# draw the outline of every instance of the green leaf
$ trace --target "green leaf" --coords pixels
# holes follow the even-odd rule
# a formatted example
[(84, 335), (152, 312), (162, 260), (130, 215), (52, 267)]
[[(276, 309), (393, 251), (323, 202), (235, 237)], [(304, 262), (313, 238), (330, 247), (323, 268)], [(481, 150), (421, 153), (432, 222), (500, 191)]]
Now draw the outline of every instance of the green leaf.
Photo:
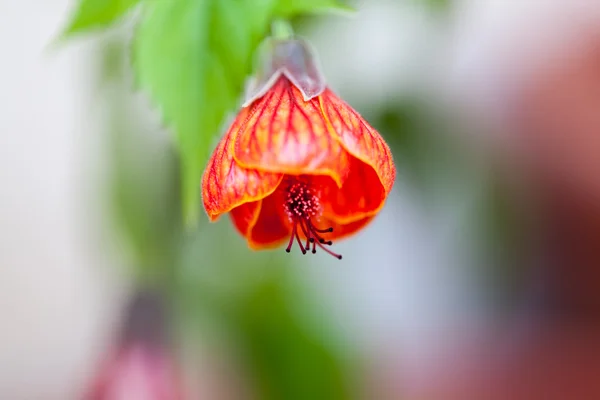
[(142, 0), (80, 0), (78, 7), (63, 35), (66, 36), (83, 31), (95, 28), (105, 27), (111, 24), (124, 15), (137, 4)]
[(172, 125), (175, 131), (182, 163), (182, 181), (184, 216), (188, 224), (196, 221), (198, 216), (201, 175), (216, 135), (220, 130), (225, 114), (234, 109), (242, 92), (245, 79), (250, 72), (252, 53), (267, 31), (274, 0), (241, 1), (237, 0), (159, 0), (148, 3), (133, 48), (133, 61), (139, 84), (148, 90), (161, 109), (166, 122)]
[(276, 14), (283, 17), (290, 17), (298, 14), (307, 13), (340, 12), (354, 12), (354, 9), (343, 2), (339, 0), (277, 0)]

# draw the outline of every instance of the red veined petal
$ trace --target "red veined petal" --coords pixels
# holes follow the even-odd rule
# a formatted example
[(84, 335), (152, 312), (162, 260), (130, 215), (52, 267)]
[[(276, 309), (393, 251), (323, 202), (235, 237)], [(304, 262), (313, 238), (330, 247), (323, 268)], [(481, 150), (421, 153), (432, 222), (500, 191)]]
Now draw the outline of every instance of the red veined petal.
[(377, 214), (383, 206), (386, 198), (385, 190), (373, 168), (369, 165), (351, 156), (350, 171), (341, 188), (338, 188), (332, 180), (327, 177), (313, 177), (314, 186), (319, 187), (321, 204), (323, 208), (323, 215), (343, 224), (363, 219), (364, 217)]
[(355, 110), (334, 94), (331, 90), (327, 89), (319, 98), (321, 108), (331, 127), (337, 134), (342, 145), (349, 153), (373, 168), (377, 175), (387, 195), (390, 192), (394, 182), (396, 173), (391, 152), (387, 144), (377, 131), (368, 124)]
[(249, 232), (256, 223), (261, 209), (262, 200), (246, 203), (234, 208), (230, 212), (230, 216), (235, 227), (242, 236), (247, 237)]
[(328, 127), (317, 98), (305, 102), (301, 92), (283, 75), (266, 94), (254, 102), (250, 107), (249, 117), (235, 139), (234, 155), (237, 162), (246, 168), (292, 175), (329, 175), (340, 187), (346, 176), (349, 164), (349, 155), (335, 138)]
[(255, 224), (251, 227), (246, 236), (250, 248), (257, 249), (273, 248), (278, 246), (288, 239), (291, 233), (291, 226), (289, 221), (283, 210), (283, 192), (277, 189), (274, 193), (262, 200), (259, 214)]
[(273, 173), (251, 169), (243, 168), (236, 163), (233, 157), (234, 142), (240, 128), (249, 115), (247, 109), (243, 109), (219, 143), (212, 155), (205, 170), (202, 181), (202, 191), (204, 206), (210, 220), (214, 221), (222, 214), (244, 203), (256, 201), (266, 197), (275, 190), (282, 178), (281, 174)]

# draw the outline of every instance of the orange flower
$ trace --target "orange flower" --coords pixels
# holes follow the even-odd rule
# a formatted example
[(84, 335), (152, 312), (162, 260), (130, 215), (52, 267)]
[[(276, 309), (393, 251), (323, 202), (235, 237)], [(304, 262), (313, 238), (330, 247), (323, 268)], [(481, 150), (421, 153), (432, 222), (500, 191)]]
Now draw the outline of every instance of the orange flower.
[[(395, 169), (390, 150), (384, 140), (361, 116), (326, 87), (319, 88), (319, 72), (305, 42), (294, 40), (276, 43), (269, 66), (273, 71), (264, 77), (264, 87), (260, 88), (242, 109), (216, 148), (204, 173), (202, 184), (204, 206), (211, 222), (228, 211), (235, 227), (247, 240), (252, 249), (272, 248), (288, 242), (286, 252), (290, 252), (295, 240), (303, 253), (320, 248), (341, 260), (341, 256), (328, 249), (334, 239), (339, 239), (353, 234), (368, 224), (382, 208), (395, 180)], [(318, 79), (306, 79), (307, 73)]]

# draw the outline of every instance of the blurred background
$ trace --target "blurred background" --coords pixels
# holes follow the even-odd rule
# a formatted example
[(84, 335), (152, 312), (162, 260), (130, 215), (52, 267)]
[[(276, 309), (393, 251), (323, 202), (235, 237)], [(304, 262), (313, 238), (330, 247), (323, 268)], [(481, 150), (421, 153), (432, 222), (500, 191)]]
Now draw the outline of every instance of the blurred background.
[(185, 230), (181, 221), (178, 162), (172, 139), (146, 95), (135, 91), (127, 57), (133, 23), (127, 19), (112, 31), (83, 36), (57, 48), (52, 42), (67, 20), (74, 3), (68, 0), (0, 0), (0, 175), (3, 186), (0, 195), (0, 399), (428, 399), (434, 400), (531, 399), (600, 399), (600, 179), (600, 3), (594, 1), (510, 0), (367, 0), (353, 2), (359, 12), (352, 18), (326, 16), (297, 21), (297, 30), (316, 45), (329, 85), (376, 127), (391, 145), (399, 175), (385, 208), (369, 227), (336, 247), (344, 256), (342, 263), (323, 254), (308, 258), (278, 250), (252, 253), (225, 217), (212, 225), (203, 217), (196, 230)]

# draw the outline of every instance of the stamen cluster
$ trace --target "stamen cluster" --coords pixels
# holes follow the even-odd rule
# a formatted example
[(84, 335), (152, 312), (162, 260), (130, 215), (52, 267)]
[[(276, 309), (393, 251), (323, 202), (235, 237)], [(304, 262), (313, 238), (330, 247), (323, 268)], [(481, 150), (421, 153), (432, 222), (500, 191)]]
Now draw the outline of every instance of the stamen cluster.
[[(321, 207), (318, 190), (301, 180), (294, 179), (290, 183), (286, 190), (285, 206), (285, 210), (292, 224), (292, 233), (287, 247), (285, 252), (290, 252), (295, 239), (304, 255), (309, 251), (312, 243), (312, 254), (316, 253), (317, 246), (338, 259), (342, 259), (341, 255), (333, 252), (324, 246), (332, 246), (332, 241), (324, 239), (321, 235), (324, 233), (329, 233), (333, 232), (333, 227), (322, 229), (318, 229), (310, 219), (317, 218), (321, 211)], [(303, 244), (300, 238), (300, 231), (305, 237), (307, 241)]]

